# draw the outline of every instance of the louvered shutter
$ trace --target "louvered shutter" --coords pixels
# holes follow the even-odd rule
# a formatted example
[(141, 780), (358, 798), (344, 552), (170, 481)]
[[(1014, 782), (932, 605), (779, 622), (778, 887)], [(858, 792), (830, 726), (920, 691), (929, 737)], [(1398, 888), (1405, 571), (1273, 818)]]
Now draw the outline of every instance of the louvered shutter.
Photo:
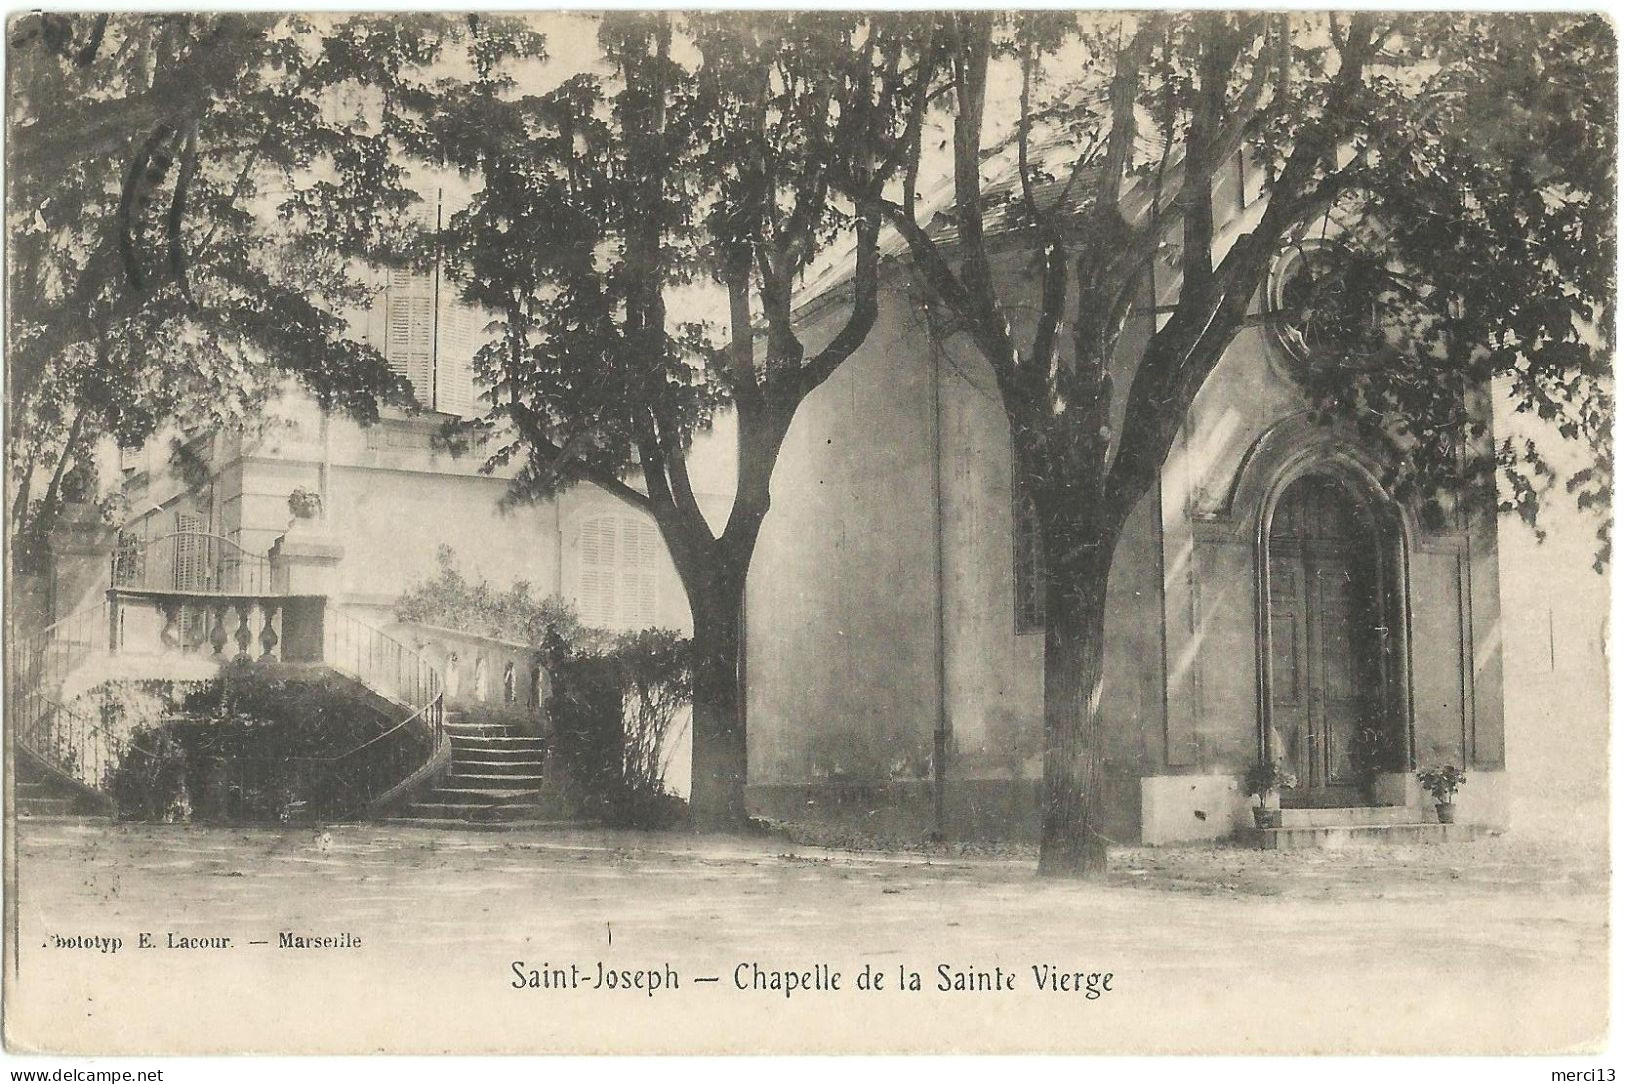
[(620, 587), (619, 598), (622, 624), (630, 628), (644, 628), (654, 624), (657, 616), (657, 599), (658, 538), (654, 528), (642, 521), (627, 519), (622, 521), (622, 546), (619, 570)]
[(596, 627), (612, 627), (616, 624), (615, 587), (614, 573), (617, 547), (616, 520), (609, 518), (596, 518), (583, 523), (581, 530), (580, 564), (578, 604), (583, 621)]
[(624, 517), (600, 517), (586, 521), (581, 528), (579, 588), (577, 603), (583, 620), (590, 625), (618, 629), (636, 629), (652, 626), (658, 618), (658, 580), (660, 564), (660, 538), (655, 528), (646, 522)]
[(392, 371), (410, 381), (414, 396), (420, 404), (432, 405), (434, 312), (433, 274), (393, 270), (389, 273), (386, 296), (385, 355)]
[(205, 573), (201, 517), (188, 513), (176, 513), (176, 536), (174, 540), (173, 575), (176, 590), (202, 590), (205, 586)]
[(436, 353), (436, 411), (465, 417), (474, 413), (473, 378), (473, 356), (479, 345), (480, 332), (484, 322), (474, 309), (455, 300), (455, 288), (443, 281), (438, 326), (439, 341)]

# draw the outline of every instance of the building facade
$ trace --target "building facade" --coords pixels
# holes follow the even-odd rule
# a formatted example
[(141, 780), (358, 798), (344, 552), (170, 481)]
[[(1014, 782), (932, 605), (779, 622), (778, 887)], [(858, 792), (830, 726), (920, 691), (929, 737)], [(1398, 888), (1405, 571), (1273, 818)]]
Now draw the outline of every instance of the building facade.
[[(1241, 777), (1260, 758), (1280, 758), (1301, 778), (1288, 803), (1342, 809), (1376, 806), (1423, 808), (1414, 769), (1456, 763), (1474, 775), (1460, 799), (1464, 821), (1504, 826), (1507, 816), (1495, 510), (1458, 502), (1430, 523), (1385, 491), (1383, 453), (1353, 432), (1313, 422), (1295, 370), (1316, 362), (1312, 339), (1261, 321), (1240, 333), (1198, 396), (1157, 486), (1139, 504), (1119, 544), (1110, 577), (1104, 697), (1109, 838), (1151, 843), (1225, 836), (1250, 823)], [(1026, 839), (1037, 835), (1042, 752), (1043, 564), (1032, 519), (1012, 490), (1010, 435), (988, 365), (965, 341), (932, 336), (903, 262), (895, 262), (876, 327), (862, 348), (802, 406), (784, 445), (747, 590), (745, 679), (750, 731), (749, 803), (772, 818), (856, 820), (871, 831)], [(434, 574), (439, 547), (452, 546), (464, 574), (571, 599), (589, 625), (689, 628), (687, 600), (651, 519), (611, 494), (586, 484), (545, 502), (506, 506), (507, 480), (477, 450), (457, 456), (434, 439), (447, 418), (472, 411), (477, 316), (448, 305), (436, 274), (394, 276), (362, 330), (409, 381), (426, 412), (360, 428), (292, 395), (260, 435), (199, 434), (197, 458), (209, 464), (207, 483), (188, 485), (156, 459), (126, 465), (127, 532), (146, 538), (197, 530), (264, 554), (289, 530), (292, 492), (319, 493), (321, 512), (304, 539), (330, 548), (334, 600), (386, 624), (403, 589)], [(733, 473), (726, 420), (697, 448), (692, 473), (716, 524), (725, 518)], [(1150, 277), (1115, 362), (1114, 386), (1125, 389), (1171, 285)], [(802, 304), (809, 341), (844, 317), (838, 285)], [(1304, 250), (1284, 253), (1271, 290), (1286, 290), (1305, 265)], [(1025, 289), (1020, 251), (1000, 256), (1011, 295)], [(1249, 210), (1241, 169), (1230, 184), (1237, 229)]]
[[(1498, 827), (1508, 822), (1495, 509), (1456, 501), (1430, 524), (1384, 489), (1383, 452), (1350, 430), (1313, 422), (1294, 369), (1317, 363), (1312, 337), (1261, 321), (1240, 333), (1196, 399), (1157, 486), (1139, 504), (1118, 546), (1110, 577), (1104, 689), (1108, 836), (1115, 841), (1156, 843), (1225, 836), (1251, 823), (1242, 776), (1262, 758), (1280, 758), (1300, 779), (1284, 803), (1338, 809), (1405, 806), (1433, 819), (1414, 781), (1415, 768), (1455, 763), (1473, 776), (1459, 798), (1462, 821)], [(751, 798), (758, 812), (778, 817), (829, 816), (888, 833), (1036, 838), (1042, 751), (1043, 577), (1030, 520), (1013, 493), (1009, 429), (988, 363), (962, 338), (936, 342), (903, 269), (897, 270), (870, 339), (803, 407), (786, 442), (750, 583), (748, 678)], [(1114, 362), (1113, 386), (1125, 390), (1170, 286), (1150, 278)], [(1306, 266), (1305, 247), (1281, 254), (1271, 291), (1286, 290)], [(1012, 299), (1024, 288), (1023, 253), (1011, 248), (998, 257)], [(1234, 200), (1233, 238), (1251, 206), (1237, 170), (1217, 198)], [(946, 750), (939, 795), (935, 750)]]

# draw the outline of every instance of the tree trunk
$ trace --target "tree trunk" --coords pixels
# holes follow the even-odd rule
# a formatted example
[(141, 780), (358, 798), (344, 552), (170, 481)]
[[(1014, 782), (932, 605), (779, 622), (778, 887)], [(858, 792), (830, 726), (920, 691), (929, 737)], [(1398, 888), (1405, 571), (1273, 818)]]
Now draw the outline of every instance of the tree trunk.
[(1044, 796), (1039, 869), (1040, 875), (1077, 877), (1102, 874), (1106, 868), (1106, 840), (1104, 836), (1102, 687), (1107, 565), (1054, 584), (1047, 594), (1044, 663)]
[(713, 591), (710, 598), (691, 600), (695, 620), (692, 719), (692, 770), (690, 808), (695, 828), (732, 831), (748, 824), (744, 796), (747, 760), (740, 641), (743, 585)]

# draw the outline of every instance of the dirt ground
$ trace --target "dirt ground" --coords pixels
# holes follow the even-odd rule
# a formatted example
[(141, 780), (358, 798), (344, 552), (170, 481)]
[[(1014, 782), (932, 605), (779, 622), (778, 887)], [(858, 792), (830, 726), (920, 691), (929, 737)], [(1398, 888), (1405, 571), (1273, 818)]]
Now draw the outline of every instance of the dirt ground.
[[(1601, 849), (1500, 838), (1459, 845), (1266, 854), (1229, 845), (1118, 849), (1103, 883), (1040, 882), (1024, 849), (830, 850), (776, 836), (724, 837), (575, 830), (486, 833), (353, 824), (316, 831), (23, 822), (18, 837), (19, 953), (7, 960), (7, 1037), (12, 1048), (82, 1052), (712, 1050), (1488, 1052), (1595, 1049), (1606, 1031), (1608, 873)], [(1114, 978), (1098, 997), (1039, 987), (1043, 970)], [(819, 979), (839, 971), (840, 988), (783, 991), (753, 987), (755, 972)], [(666, 982), (660, 991), (591, 989), (599, 966)], [(579, 967), (581, 987), (537, 989), (522, 979)], [(168, 948), (168, 936), (231, 940), (222, 948)], [(321, 948), (282, 947), (284, 932), (332, 940)], [(952, 988), (956, 976), (1000, 986), (968, 992)], [(883, 976), (881, 989), (857, 989), (864, 969)]]

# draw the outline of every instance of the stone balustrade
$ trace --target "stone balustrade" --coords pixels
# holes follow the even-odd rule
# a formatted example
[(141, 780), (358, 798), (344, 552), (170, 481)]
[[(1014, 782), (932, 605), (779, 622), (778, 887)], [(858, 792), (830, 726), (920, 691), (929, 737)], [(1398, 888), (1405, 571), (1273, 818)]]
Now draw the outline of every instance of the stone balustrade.
[(109, 646), (114, 654), (158, 656), (185, 655), (225, 662), (239, 659), (286, 662), (321, 662), (326, 599), (319, 596), (208, 593), (114, 588), (109, 594)]
[(430, 660), (443, 676), (447, 708), (457, 711), (479, 705), (502, 707), (540, 717), (551, 691), (551, 681), (534, 648), (522, 643), (429, 624), (396, 621), (384, 627), (386, 632)]

